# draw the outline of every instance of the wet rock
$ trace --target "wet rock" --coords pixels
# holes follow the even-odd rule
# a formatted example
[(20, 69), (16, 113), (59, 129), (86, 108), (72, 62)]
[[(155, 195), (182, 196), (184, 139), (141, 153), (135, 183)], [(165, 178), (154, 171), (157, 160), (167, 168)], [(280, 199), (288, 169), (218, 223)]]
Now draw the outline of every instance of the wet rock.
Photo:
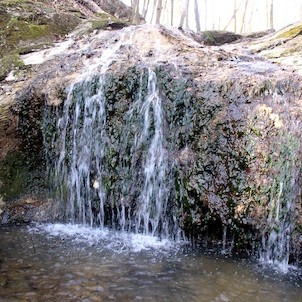
[[(210, 237), (221, 241), (224, 228), (229, 239), (233, 237), (238, 248), (249, 245), (252, 239), (259, 239), (274, 200), (278, 199), (281, 182), (286, 186), (281, 195), (283, 204), (289, 197), (293, 199), (300, 218), (301, 210), (298, 206), (302, 200), (297, 193), (301, 182), (301, 143), (299, 129), (302, 114), (301, 93), (301, 78), (297, 75), (250, 53), (247, 49), (236, 46), (205, 47), (181, 31), (157, 26), (138, 26), (116, 31), (98, 31), (72, 39), (65, 50), (56, 56), (50, 56), (41, 64), (34, 67), (30, 78), (19, 85), (17, 100), (21, 110), (14, 110), (24, 137), (19, 137), (20, 148), (33, 155), (42, 148), (42, 143), (47, 147), (50, 162), (56, 154), (52, 139), (55, 132), (56, 119), (68, 92), (67, 88), (82, 77), (87, 77), (87, 84), (93, 92), (96, 88), (96, 78), (108, 61), (104, 93), (107, 101), (108, 156), (105, 160), (104, 185), (108, 193), (108, 214), (117, 210), (121, 194), (118, 179), (130, 172), (123, 169), (129, 165), (131, 145), (123, 141), (127, 112), (138, 97), (140, 86), (144, 95), (147, 89), (147, 69), (152, 68), (156, 74), (163, 104), (166, 146), (170, 161), (172, 185), (170, 200), (175, 202), (179, 208), (178, 218), (189, 236), (199, 238)], [(137, 194), (132, 190), (127, 196), (129, 205), (135, 205)], [(47, 126), (41, 127), (42, 112), (49, 112)], [(130, 176), (137, 180), (138, 187), (143, 183), (139, 171)], [(24, 214), (24, 203), (17, 212), (25, 215), (26, 221), (35, 218)], [(82, 85), (78, 86), (77, 96), (83, 96)], [(11, 86), (13, 91), (18, 90), (14, 82)], [(129, 135), (134, 136), (132, 128)]]
[(249, 42), (249, 47), (253, 52), (258, 54), (275, 63), (280, 64), (291, 68), (297, 72), (302, 76), (302, 51), (300, 46), (302, 43), (302, 22), (297, 22), (275, 33), (272, 33), (252, 42)]
[(58, 209), (54, 204), (52, 200), (41, 197), (40, 199), (35, 199), (28, 197), (30, 198), (21, 198), (14, 202), (10, 203), (3, 207), (3, 211), (0, 215), (0, 223), (7, 225), (29, 223), (34, 221), (39, 222), (50, 222), (53, 218), (57, 219), (59, 214)]

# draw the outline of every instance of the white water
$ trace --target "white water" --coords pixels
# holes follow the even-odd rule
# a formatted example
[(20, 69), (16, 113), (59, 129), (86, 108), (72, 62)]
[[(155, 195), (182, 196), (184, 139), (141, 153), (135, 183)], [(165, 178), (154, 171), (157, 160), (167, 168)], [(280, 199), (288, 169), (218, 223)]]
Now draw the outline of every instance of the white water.
[(281, 197), (283, 192), (283, 182), (280, 182), (278, 196), (271, 201), (271, 207), (267, 223), (268, 233), (263, 235), (262, 240), (262, 244), (263, 250), (260, 255), (260, 259), (262, 263), (271, 265), (280, 271), (286, 273), (292, 266), (289, 265), (290, 247), (290, 236), (292, 229), (292, 224), (290, 223), (291, 207), (292, 201), (289, 199), (282, 205)]
[[(58, 137), (57, 144), (60, 150), (55, 169), (57, 178), (61, 186), (61, 200), (68, 199), (67, 214), (71, 222), (87, 224), (91, 226), (97, 224), (102, 228), (109, 218), (105, 216), (106, 197), (107, 193), (103, 184), (104, 171), (103, 162), (106, 155), (106, 101), (103, 91), (105, 83), (103, 75), (98, 78), (98, 83), (94, 83), (97, 91), (91, 94), (91, 82), (86, 81), (72, 86), (65, 103), (62, 117), (58, 120)], [(130, 230), (135, 223), (135, 232), (150, 235), (161, 235), (165, 237), (169, 237), (169, 224), (166, 220), (167, 202), (167, 164), (166, 151), (164, 147), (163, 124), (163, 115), (160, 97), (157, 84), (156, 74), (149, 68), (148, 75), (148, 90), (145, 99), (140, 95), (134, 106), (138, 106), (139, 119), (143, 121), (143, 130), (139, 129), (135, 136), (134, 145), (131, 156), (135, 156), (135, 152), (139, 149), (147, 147), (144, 158), (141, 163), (142, 167), (136, 167), (136, 162), (131, 169), (141, 169), (143, 173), (143, 185), (136, 190), (140, 190), (133, 217), (130, 217), (130, 211), (123, 201), (127, 196), (123, 197), (121, 201), (122, 207), (118, 214), (119, 218), (119, 230)], [(129, 186), (134, 188), (137, 184), (121, 179), (121, 188)]]
[[(97, 222), (103, 226), (104, 216), (103, 209), (104, 197), (105, 199), (102, 183), (101, 162), (104, 155), (104, 141), (106, 140), (105, 125), (106, 121), (105, 110), (105, 99), (103, 95), (102, 84), (103, 86), (102, 77), (99, 77), (98, 89), (97, 93), (90, 95), (84, 92), (80, 97), (84, 97), (86, 100), (77, 100), (73, 92), (76, 86), (71, 88), (64, 106), (63, 116), (58, 120), (59, 140), (58, 144), (61, 144), (60, 154), (56, 166), (56, 176), (63, 185), (61, 188), (61, 199), (65, 198), (67, 189), (67, 195), (69, 199), (67, 211), (73, 223), (80, 223), (92, 225)], [(98, 196), (100, 207), (97, 216), (98, 221), (94, 221), (94, 218), (92, 200)], [(82, 89), (89, 89), (89, 84), (84, 83)]]
[[(167, 219), (167, 204), (167, 176), (168, 166), (163, 134), (164, 124), (160, 94), (155, 73), (149, 67), (148, 74), (147, 93), (143, 95), (143, 81), (141, 81), (140, 94), (137, 101), (133, 102), (132, 106), (129, 111), (124, 114), (128, 115), (136, 107), (136, 122), (143, 127), (134, 125), (137, 129), (132, 143), (133, 147), (130, 154), (120, 154), (124, 156), (134, 158), (137, 152), (142, 152), (143, 156), (138, 162), (132, 159), (131, 171), (138, 170), (134, 173), (140, 176), (139, 185), (133, 180), (120, 179), (119, 186), (122, 190), (120, 200), (108, 201), (108, 194), (103, 179), (116, 172), (105, 166), (109, 140), (107, 133), (107, 102), (104, 92), (106, 85), (106, 74), (116, 55), (124, 44), (125, 37), (121, 36), (113, 48), (104, 49), (101, 56), (94, 63), (87, 66), (86, 70), (69, 89), (62, 113), (58, 120), (55, 143), (57, 151), (57, 158), (55, 164), (55, 177), (60, 191), (59, 196), (67, 222), (78, 223), (91, 226), (98, 225), (101, 229), (108, 224), (121, 230), (133, 231), (147, 235), (157, 235), (165, 238), (175, 236), (170, 234), (172, 229), (175, 234), (175, 226), (169, 225), (169, 221), (175, 224), (175, 219)], [(129, 198), (124, 192), (135, 191), (136, 200), (129, 202)], [(141, 80), (145, 74), (146, 68), (142, 68)], [(131, 124), (124, 127), (132, 128)]]
[(299, 180), (299, 167), (296, 166), (296, 147), (293, 142), (288, 149), (287, 152), (290, 159), (282, 160), (282, 156), (279, 160), (280, 170), (278, 175), (275, 179), (272, 186), (269, 207), (269, 212), (263, 233), (262, 240), (262, 250), (260, 253), (260, 260), (263, 264), (271, 266), (281, 272), (286, 273), (290, 270), (295, 268), (294, 266), (289, 264), (290, 260), (291, 246), (291, 236), (295, 225), (292, 218), (293, 214), (293, 205), (299, 193), (298, 178)]
[(74, 44), (74, 40), (70, 38), (67, 40), (62, 42), (56, 43), (55, 42), (55, 46), (49, 49), (46, 49), (27, 54), (20, 56), (23, 61), (25, 65), (34, 65), (41, 64), (47, 61), (52, 59), (56, 56), (68, 52), (70, 47)]
[(132, 252), (140, 252), (146, 250), (151, 250), (163, 252), (172, 250), (176, 251), (180, 245), (174, 241), (163, 239), (161, 240), (155, 236), (130, 233), (128, 232), (116, 231), (105, 228), (92, 228), (84, 225), (74, 224), (62, 224), (58, 223), (56, 224), (36, 224), (38, 225), (27, 227), (30, 233), (41, 233), (51, 237), (58, 237), (62, 239), (69, 239), (76, 243), (83, 243), (89, 246), (91, 246), (102, 243), (103, 248), (114, 251), (116, 253), (125, 251)]
[(163, 232), (167, 237), (168, 231), (165, 227), (165, 222), (160, 220), (165, 220), (165, 214), (167, 202), (166, 197), (166, 179), (167, 165), (166, 152), (164, 148), (163, 125), (163, 115), (160, 96), (158, 91), (156, 74), (151, 70), (149, 68), (148, 87), (148, 93), (145, 101), (141, 109), (141, 113), (144, 117), (144, 127), (140, 139), (140, 144), (144, 143), (148, 138), (150, 134), (150, 121), (153, 120), (154, 126), (154, 133), (144, 163), (144, 182), (143, 189), (140, 195), (139, 204), (136, 215), (136, 232), (138, 232), (140, 227), (143, 225), (143, 233), (155, 235), (160, 232), (159, 227), (164, 228)]

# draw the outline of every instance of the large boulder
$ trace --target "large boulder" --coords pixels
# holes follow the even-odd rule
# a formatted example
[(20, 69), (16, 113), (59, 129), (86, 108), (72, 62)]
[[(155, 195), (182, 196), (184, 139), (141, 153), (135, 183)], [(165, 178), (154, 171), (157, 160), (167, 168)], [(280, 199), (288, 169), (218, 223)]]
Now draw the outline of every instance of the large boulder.
[[(238, 249), (250, 247), (274, 227), (279, 228), (277, 221), (288, 215), (293, 222), (293, 243), (296, 248), (301, 237), (301, 142), (300, 135), (302, 112), (302, 96), (301, 77), (295, 73), (252, 54), (242, 47), (205, 47), (178, 30), (171, 30), (163, 27), (139, 26), (115, 31), (101, 31), (91, 34), (72, 38), (62, 53), (54, 57), (50, 52), (43, 53), (44, 63), (33, 67), (31, 77), (23, 82), (10, 85), (12, 91), (19, 90), (16, 100), (22, 110), (16, 110), (20, 146), (29, 157), (36, 154), (43, 142), (47, 148), (47, 158), (50, 163), (56, 160), (57, 150), (53, 143), (53, 135), (56, 130), (57, 113), (67, 97), (67, 86), (77, 85), (80, 99), (84, 94), (81, 82), (86, 78), (85, 87), (91, 87), (89, 94), (96, 89), (96, 80), (102, 72), (105, 78), (104, 94), (107, 101), (108, 156), (105, 162), (108, 213), (115, 213), (123, 196), (119, 180), (125, 166), (131, 165), (131, 131), (129, 141), (124, 141), (125, 126), (127, 113), (141, 92), (146, 94), (148, 68), (155, 72), (163, 106), (165, 146), (169, 156), (169, 201), (178, 208), (177, 217), (182, 227), (191, 238), (221, 240), (225, 238)], [(45, 103), (48, 114), (47, 124), (42, 127), (41, 116)], [(140, 173), (136, 173), (138, 190), (142, 184)], [(136, 203), (135, 192), (129, 196), (131, 205)], [(30, 55), (23, 58), (26, 63), (34, 62)], [(116, 217), (111, 217), (107, 223), (112, 223)], [(3, 183), (6, 177), (0, 177)]]

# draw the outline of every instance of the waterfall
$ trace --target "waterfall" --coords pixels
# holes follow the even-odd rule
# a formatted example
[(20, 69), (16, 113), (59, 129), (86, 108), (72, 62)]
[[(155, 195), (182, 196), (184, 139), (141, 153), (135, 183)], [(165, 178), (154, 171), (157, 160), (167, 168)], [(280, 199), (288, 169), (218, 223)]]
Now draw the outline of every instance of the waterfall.
[[(105, 194), (102, 183), (102, 161), (104, 157), (106, 136), (105, 129), (106, 122), (105, 107), (105, 99), (103, 95), (103, 78), (101, 75), (95, 84), (97, 92), (93, 94), (91, 83), (85, 81), (72, 86), (69, 91), (67, 99), (64, 105), (63, 113), (62, 117), (58, 119), (58, 136), (57, 143), (60, 150), (58, 159), (56, 163), (55, 171), (56, 177), (59, 183), (61, 199), (68, 198), (67, 213), (68, 218), (74, 223), (92, 224), (99, 223), (102, 227), (104, 224), (104, 206)], [(98, 203), (92, 203), (94, 199), (98, 199)]]
[[(66, 220), (75, 223), (87, 224), (92, 226), (97, 225), (101, 227), (110, 226), (122, 230), (164, 237), (175, 237), (173, 233), (177, 228), (176, 218), (172, 211), (173, 205), (168, 207), (170, 186), (169, 175), (169, 166), (164, 134), (164, 114), (155, 71), (143, 69), (140, 79), (138, 96), (127, 111), (123, 112), (123, 119), (126, 124), (122, 127), (125, 135), (121, 135), (119, 143), (115, 145), (120, 147), (116, 161), (118, 161), (117, 168), (112, 168), (111, 150), (113, 138), (111, 132), (112, 126), (108, 125), (110, 118), (108, 111), (108, 102), (105, 97), (106, 83), (106, 74), (102, 74), (93, 78), (85, 79), (71, 86), (60, 117), (57, 124), (57, 132), (55, 142), (57, 153), (57, 157), (55, 165), (55, 176), (59, 189), (59, 198), (63, 205)], [(110, 186), (112, 181), (116, 188), (115, 195)], [(143, 77), (148, 79), (143, 82)]]
[[(145, 101), (141, 109), (144, 119), (144, 125), (139, 144), (145, 143), (149, 136), (150, 130), (151, 110), (153, 115), (154, 133), (149, 148), (147, 152), (147, 156), (144, 161), (144, 183), (139, 200), (139, 206), (136, 215), (136, 231), (143, 225), (143, 231), (146, 235), (150, 232), (153, 235), (159, 231), (161, 220), (165, 219), (164, 214), (167, 202), (165, 189), (166, 183), (167, 162), (166, 153), (164, 148), (163, 125), (163, 115), (161, 103), (161, 99), (159, 95), (157, 84), (156, 74), (149, 69), (148, 86), (148, 93)], [(165, 222), (162, 222), (161, 227), (165, 229)]]
[(291, 200), (288, 200), (284, 203), (281, 202), (281, 198), (283, 191), (283, 182), (279, 182), (279, 191), (278, 195), (276, 199), (271, 201), (271, 207), (270, 212), (268, 217), (266, 230), (267, 234), (263, 235), (262, 239), (262, 243), (263, 251), (261, 254), (261, 260), (266, 263), (272, 264), (280, 269), (285, 272), (288, 270), (289, 259), (290, 251), (290, 236), (292, 227), (290, 219), (291, 211)]
[(275, 178), (271, 189), (271, 193), (269, 205), (269, 211), (262, 238), (262, 250), (260, 253), (260, 258), (261, 262), (271, 265), (281, 271), (286, 273), (291, 266), (289, 266), (291, 249), (290, 250), (291, 240), (291, 235), (294, 228), (294, 222), (292, 218), (293, 214), (293, 205), (299, 194), (299, 176), (300, 172), (299, 165), (297, 165), (297, 149), (296, 142), (288, 140), (281, 151), (278, 163), (279, 169), (279, 175)]

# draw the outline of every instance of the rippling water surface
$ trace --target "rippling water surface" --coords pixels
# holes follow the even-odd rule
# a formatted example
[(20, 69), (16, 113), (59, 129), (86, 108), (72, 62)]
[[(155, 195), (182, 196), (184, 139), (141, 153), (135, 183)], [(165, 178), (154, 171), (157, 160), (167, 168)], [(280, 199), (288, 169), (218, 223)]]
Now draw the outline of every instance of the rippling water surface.
[(57, 225), (41, 225), (33, 227), (0, 227), (0, 301), (65, 301), (194, 301), (302, 301), (302, 281), (298, 274), (284, 275), (263, 268), (245, 261), (205, 255), (184, 251), (179, 244), (160, 240), (150, 237), (77, 226), (55, 224)]

